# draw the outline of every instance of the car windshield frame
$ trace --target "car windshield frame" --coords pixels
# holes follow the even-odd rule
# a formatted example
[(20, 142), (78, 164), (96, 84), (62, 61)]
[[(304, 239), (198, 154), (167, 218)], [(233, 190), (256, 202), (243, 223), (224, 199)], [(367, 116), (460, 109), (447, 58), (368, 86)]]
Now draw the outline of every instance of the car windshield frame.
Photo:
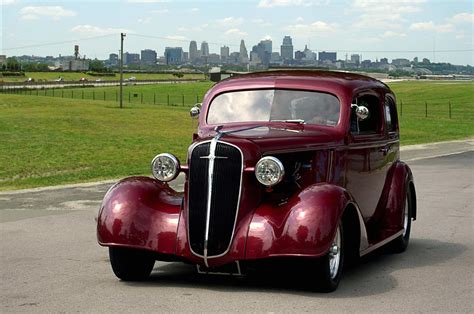
[[(243, 124), (250, 123), (257, 123), (261, 124), (274, 123), (286, 123), (301, 124), (319, 126), (336, 127), (341, 121), (341, 116), (342, 106), (339, 97), (329, 92), (317, 90), (278, 88), (258, 88), (253, 89), (243, 89), (227, 91), (218, 94), (209, 102), (205, 119), (206, 124), (211, 125)], [(214, 109), (226, 105), (229, 109), (227, 112), (227, 118), (222, 119), (225, 114), (220, 113)], [(248, 100), (243, 102), (249, 104), (246, 109), (253, 109), (242, 112), (242, 101), (243, 96), (251, 96)], [(235, 107), (239, 106), (238, 115)], [(259, 106), (258, 101), (261, 102)]]

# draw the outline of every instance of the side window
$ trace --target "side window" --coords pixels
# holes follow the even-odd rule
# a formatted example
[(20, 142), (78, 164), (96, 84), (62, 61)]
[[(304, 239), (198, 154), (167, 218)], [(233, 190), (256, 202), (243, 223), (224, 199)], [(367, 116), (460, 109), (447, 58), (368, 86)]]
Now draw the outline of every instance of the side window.
[(364, 95), (355, 98), (352, 102), (360, 106), (364, 106), (368, 108), (369, 114), (368, 118), (362, 121), (358, 120), (355, 113), (355, 107), (351, 113), (351, 133), (356, 134), (366, 135), (371, 134), (378, 134), (381, 130), (381, 117), (380, 102), (377, 96), (370, 95)]
[(385, 119), (386, 127), (388, 132), (396, 132), (397, 128), (397, 122), (398, 124), (396, 110), (394, 102), (390, 97), (386, 97), (385, 106), (384, 104), (385, 114)]

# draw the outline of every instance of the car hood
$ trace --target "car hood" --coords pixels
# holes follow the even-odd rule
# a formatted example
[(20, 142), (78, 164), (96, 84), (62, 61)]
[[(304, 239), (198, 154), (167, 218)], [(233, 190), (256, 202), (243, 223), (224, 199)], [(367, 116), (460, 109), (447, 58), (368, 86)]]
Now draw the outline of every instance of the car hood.
[[(252, 142), (254, 144), (261, 155), (273, 153), (293, 152), (297, 151), (327, 148), (332, 148), (343, 143), (343, 136), (335, 131), (324, 128), (318, 128), (314, 127), (308, 128), (303, 125), (296, 125), (291, 127), (267, 126), (259, 126), (235, 128), (220, 130), (222, 134), (219, 140), (239, 145), (237, 146), (245, 145), (244, 143)], [(217, 132), (213, 131), (212, 134), (208, 134), (207, 138), (217, 136)]]

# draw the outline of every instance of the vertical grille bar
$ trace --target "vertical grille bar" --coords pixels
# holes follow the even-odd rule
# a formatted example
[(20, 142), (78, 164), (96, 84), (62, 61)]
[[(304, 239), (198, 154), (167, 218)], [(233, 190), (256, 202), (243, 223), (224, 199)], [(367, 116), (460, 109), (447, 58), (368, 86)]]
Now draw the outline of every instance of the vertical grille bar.
[[(237, 148), (224, 142), (217, 142), (215, 153), (213, 175), (210, 203), (207, 252), (209, 257), (218, 256), (226, 253), (231, 243), (239, 204), (243, 161), (241, 151)], [(198, 255), (204, 255), (204, 245), (207, 214), (206, 210), (208, 197), (208, 178), (210, 149), (210, 142), (197, 145), (191, 153), (189, 188), (189, 227), (190, 245), (193, 252)]]

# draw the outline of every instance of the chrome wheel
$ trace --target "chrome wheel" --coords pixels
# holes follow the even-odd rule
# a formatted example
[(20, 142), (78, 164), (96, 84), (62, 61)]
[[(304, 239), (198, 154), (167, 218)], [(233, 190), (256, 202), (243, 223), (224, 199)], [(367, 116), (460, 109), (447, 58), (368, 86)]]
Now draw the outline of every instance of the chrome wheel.
[(408, 228), (408, 224), (410, 219), (409, 214), (409, 207), (408, 198), (407, 198), (405, 203), (404, 216), (403, 228), (404, 227), (403, 233), (403, 237), (406, 237), (406, 235)]
[(331, 279), (335, 279), (338, 274), (341, 260), (341, 232), (340, 227), (338, 227), (336, 233), (335, 237), (331, 245), (329, 252), (329, 271)]

